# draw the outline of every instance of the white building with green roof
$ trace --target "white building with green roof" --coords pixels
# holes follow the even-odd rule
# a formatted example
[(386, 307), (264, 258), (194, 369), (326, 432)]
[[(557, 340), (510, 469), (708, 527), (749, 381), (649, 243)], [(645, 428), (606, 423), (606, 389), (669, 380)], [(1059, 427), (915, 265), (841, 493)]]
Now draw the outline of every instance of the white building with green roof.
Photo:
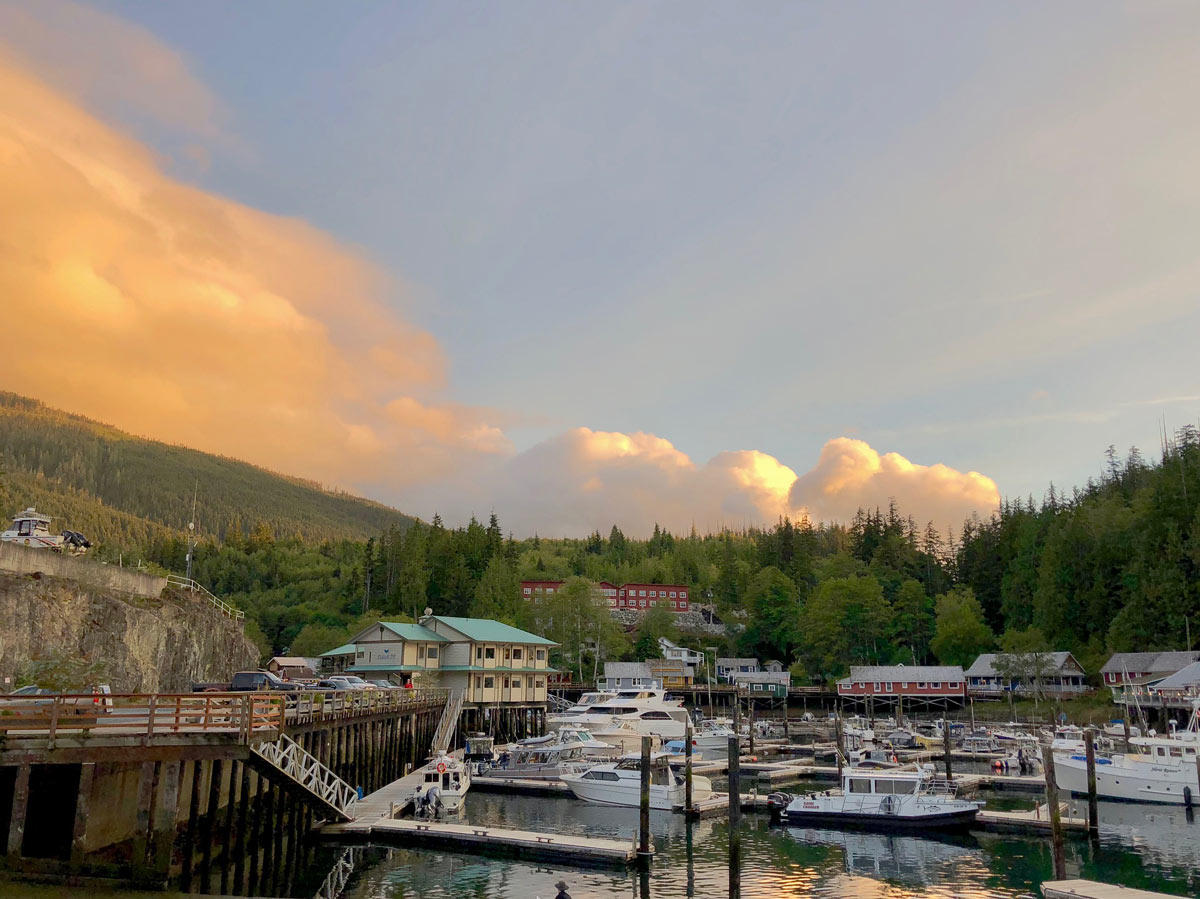
[(545, 638), (493, 620), (428, 615), (417, 624), (380, 621), (364, 628), (347, 644), (322, 654), (322, 659), (334, 668), (372, 680), (389, 679), (400, 683), (415, 675), (424, 675), (430, 686), (464, 692), (464, 708), (525, 707), (546, 703), (550, 649), (557, 644)]

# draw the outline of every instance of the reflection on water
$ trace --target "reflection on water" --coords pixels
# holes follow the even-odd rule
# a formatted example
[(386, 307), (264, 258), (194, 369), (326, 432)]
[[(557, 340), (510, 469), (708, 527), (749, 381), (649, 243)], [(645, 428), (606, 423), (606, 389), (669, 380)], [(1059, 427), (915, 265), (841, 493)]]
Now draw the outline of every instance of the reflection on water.
[[(574, 898), (619, 896), (653, 899), (739, 895), (745, 899), (797, 895), (899, 899), (903, 897), (1037, 897), (1039, 884), (1050, 877), (1052, 867), (1047, 839), (988, 834), (930, 839), (913, 836), (770, 826), (762, 815), (744, 816), (735, 846), (741, 863), (731, 870), (729, 830), (724, 819), (711, 819), (687, 825), (679, 815), (652, 811), (651, 822), (657, 854), (649, 873), (611, 869), (571, 870), (552, 865), (403, 849), (370, 848), (350, 883), (347, 896), (357, 899), (459, 899), (466, 896), (481, 899), (552, 899), (554, 881), (564, 877)], [(1195, 893), (1200, 865), (1200, 828), (1187, 822), (1183, 811), (1102, 803), (1103, 832), (1098, 847), (1076, 837), (1067, 843), (1068, 875), (1181, 894)], [(471, 823), (633, 840), (637, 824), (637, 810), (590, 805), (574, 800), (473, 794), (468, 797), (464, 819)]]

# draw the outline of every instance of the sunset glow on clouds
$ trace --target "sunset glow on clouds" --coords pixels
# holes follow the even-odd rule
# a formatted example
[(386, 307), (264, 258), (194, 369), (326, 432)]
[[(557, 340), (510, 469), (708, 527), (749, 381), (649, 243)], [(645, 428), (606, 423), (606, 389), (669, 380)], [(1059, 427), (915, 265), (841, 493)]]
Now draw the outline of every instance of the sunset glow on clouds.
[[(655, 521), (675, 530), (765, 523), (784, 515), (847, 520), (859, 506), (885, 505), (892, 496), (921, 523), (956, 524), (974, 510), (986, 514), (999, 500), (990, 478), (937, 465), (926, 467), (845, 437), (828, 441), (816, 465), (801, 475), (773, 456), (753, 450), (726, 451), (701, 464), (658, 435), (573, 428), (518, 453), (504, 431), (509, 415), (453, 403), (445, 397), (446, 361), (435, 337), (398, 317), (387, 301), (405, 289), (356, 253), (303, 221), (268, 214), (174, 180), (147, 147), (99, 120), (61, 85), (54, 87), (13, 60), (0, 55), (0, 287), (6, 320), (0, 336), (6, 374), (2, 387), (146, 436), (241, 458), (275, 470), (365, 492), (426, 518), (438, 509), (451, 522), (495, 508), (516, 533), (580, 534), (615, 523), (634, 534), (647, 532)], [(158, 70), (175, 75), (186, 70), (166, 49), (139, 32), (135, 40)], [(206, 95), (183, 77), (185, 103), (210, 112)], [(141, 102), (151, 113), (174, 108), (157, 95)]]

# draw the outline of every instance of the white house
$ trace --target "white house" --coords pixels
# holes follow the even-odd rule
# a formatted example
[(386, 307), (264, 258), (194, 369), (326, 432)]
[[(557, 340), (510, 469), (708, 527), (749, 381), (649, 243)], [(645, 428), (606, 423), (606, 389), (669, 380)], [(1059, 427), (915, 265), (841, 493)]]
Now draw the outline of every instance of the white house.
[(736, 673), (753, 673), (761, 671), (758, 658), (716, 658), (715, 671), (717, 679), (727, 682), (732, 682), (732, 676)]
[(702, 667), (705, 661), (704, 653), (681, 646), (664, 637), (660, 637), (658, 641), (663, 658), (674, 661), (680, 661), (686, 665), (698, 668)]

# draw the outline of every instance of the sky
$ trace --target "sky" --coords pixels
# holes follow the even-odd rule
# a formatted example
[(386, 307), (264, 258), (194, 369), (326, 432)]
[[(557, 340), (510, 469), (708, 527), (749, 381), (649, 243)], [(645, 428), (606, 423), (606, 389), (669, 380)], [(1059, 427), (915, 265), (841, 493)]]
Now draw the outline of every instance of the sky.
[(1200, 258), (1199, 6), (1188, 2), (804, 3), (411, 4), (75, 2), (0, 2), (0, 288), (8, 320), (0, 341), (7, 362), (1, 386), (154, 438), (227, 454), (457, 523), (495, 510), (516, 534), (580, 535), (617, 524), (630, 534), (768, 523), (784, 514), (845, 522), (858, 507), (888, 504), (944, 530), (1009, 498), (1080, 483), (1101, 470), (1108, 445), (1157, 451), (1160, 432), (1200, 418)]

